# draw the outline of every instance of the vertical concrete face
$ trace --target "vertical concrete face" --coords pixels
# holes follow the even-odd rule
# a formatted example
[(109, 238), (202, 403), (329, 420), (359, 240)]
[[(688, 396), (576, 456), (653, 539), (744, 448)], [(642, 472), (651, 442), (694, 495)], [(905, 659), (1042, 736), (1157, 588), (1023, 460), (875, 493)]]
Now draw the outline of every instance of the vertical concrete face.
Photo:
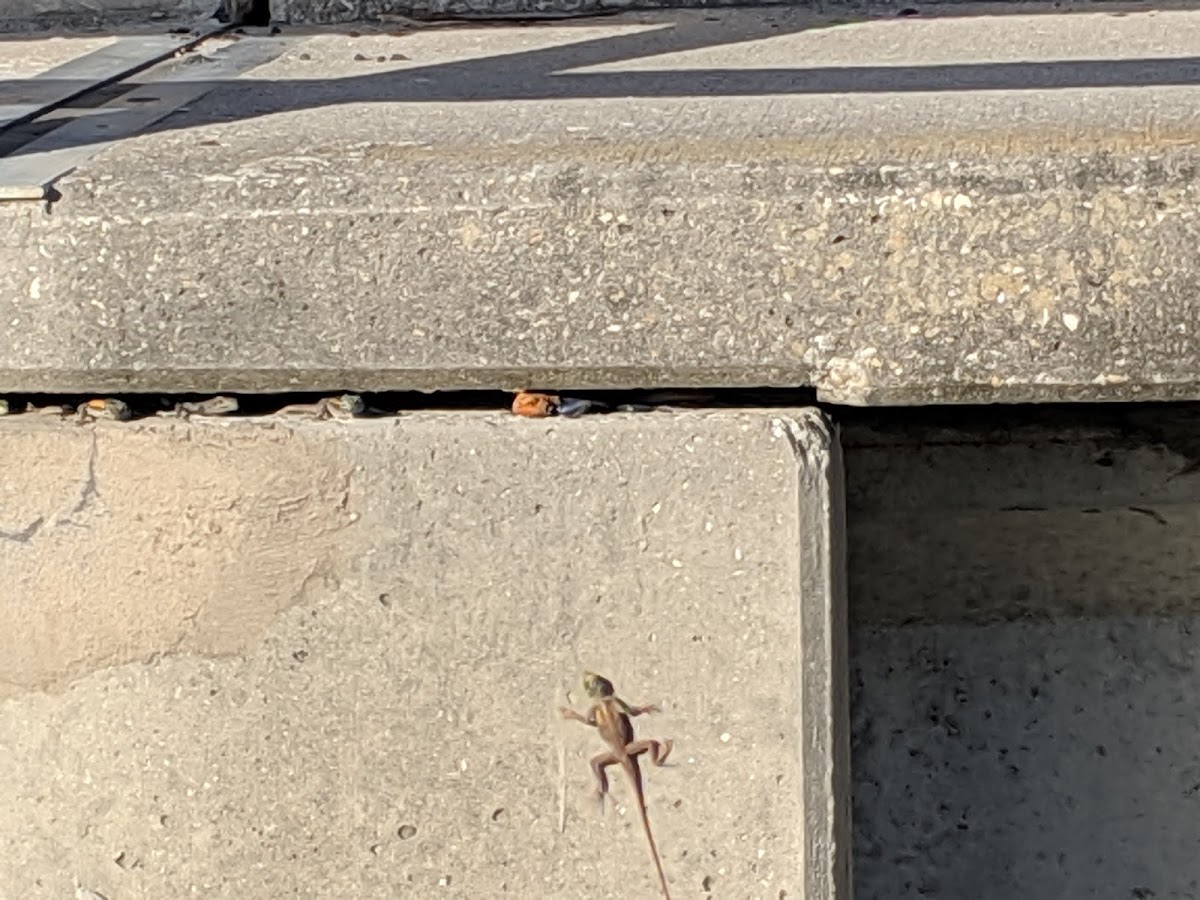
[(924, 625), (860, 629), (855, 636), (855, 839), (857, 896), (873, 900), (938, 897), (990, 900), (1108, 897), (1191, 897), (1200, 889), (1195, 837), (1200, 779), (1196, 751), (1200, 741), (1195, 699), (1200, 691), (1200, 657), (1195, 638), (1200, 621), (1128, 617), (1105, 620)]
[(347, 423), (109, 423), (79, 428), (5, 421), (0, 442), (6, 459), (26, 461), (0, 480), (0, 560), (7, 577), (0, 648), (6, 697), (0, 704), (0, 897), (69, 897), (75, 883), (108, 897), (582, 897), (655, 896), (654, 874), (628, 790), (613, 769), (614, 804), (601, 816), (590, 799), (589, 758), (600, 749), (592, 730), (559, 720), (558, 705), (586, 706), (577, 682), (583, 667), (605, 673), (630, 703), (659, 703), (663, 712), (634, 720), (639, 735), (676, 741), (668, 766), (644, 771), (650, 817), (672, 889), (680, 896), (848, 898), (844, 686), (836, 658), (844, 649), (837, 569), (840, 461), (836, 441), (817, 413), (647, 414), (545, 422), (472, 415), (428, 415)]
[(911, 900), (934, 897), (980, 900), (1192, 897), (1200, 884), (1194, 825), (1200, 812), (1199, 723), (1200, 665), (1197, 547), (1200, 543), (1200, 478), (1191, 468), (1198, 430), (1177, 410), (1131, 416), (1114, 426), (1093, 410), (1087, 425), (1061, 412), (1041, 427), (1009, 427), (996, 413), (987, 428), (907, 429), (905, 434), (846, 432), (851, 554), (855, 889), (865, 900)]

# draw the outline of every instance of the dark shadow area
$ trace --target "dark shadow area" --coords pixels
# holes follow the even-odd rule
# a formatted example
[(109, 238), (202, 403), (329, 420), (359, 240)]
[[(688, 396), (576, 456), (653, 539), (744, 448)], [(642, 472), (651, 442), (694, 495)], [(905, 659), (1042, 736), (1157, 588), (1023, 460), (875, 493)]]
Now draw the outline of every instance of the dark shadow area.
[[(571, 70), (668, 54), (751, 42), (786, 34), (868, 20), (869, 16), (816, 15), (803, 9), (765, 9), (732, 17), (721, 11), (673, 22), (670, 13), (638, 14), (604, 20), (604, 24), (657, 24), (647, 30), (486, 57), (338, 78), (212, 81), (211, 92), (184, 115), (171, 114), (145, 130), (153, 132), (344, 104), (494, 102), (574, 99), (724, 97), (779, 95), (1061, 90), (1075, 88), (1188, 86), (1200, 83), (1200, 58), (1100, 59), (914, 66), (856, 66), (808, 67), (751, 69), (723, 68), (607, 73), (576, 72)], [(0, 103), (30, 102), (79, 87), (54, 80), (53, 74), (33, 81), (0, 81)], [(972, 15), (972, 4), (931, 7), (939, 15)], [(188, 80), (203, 84), (205, 60), (194, 56)], [(899, 41), (907, 22), (920, 20), (920, 16), (901, 17), (892, 12)], [(584, 28), (588, 21), (552, 22), (554, 27)], [(287, 41), (287, 31), (279, 37), (245, 38), (254, 41)], [(1013, 5), (1012, 12), (1031, 13), (1025, 6)], [(979, 9), (996, 12), (993, 3)], [(448, 24), (443, 27), (479, 27)]]
[[(624, 407), (635, 407), (640, 411), (683, 408), (737, 409), (742, 408), (764, 409), (768, 408), (791, 409), (816, 404), (815, 391), (804, 388), (790, 389), (759, 388), (706, 390), (685, 389), (665, 390), (577, 391), (555, 392), (554, 396), (586, 409), (588, 415), (622, 411)], [(396, 415), (419, 411), (459, 411), (508, 412), (512, 406), (515, 393), (489, 390), (469, 390), (426, 392), (349, 392), (360, 396), (369, 416)], [(287, 406), (313, 404), (323, 399), (339, 396), (337, 392), (292, 391), (253, 394), (231, 393), (220, 395), (237, 400), (236, 416), (270, 415)], [(200, 404), (213, 398), (211, 394), (185, 393), (116, 393), (104, 395), (118, 400), (128, 406), (133, 419), (152, 417), (173, 410), (179, 404)], [(11, 416), (37, 414), (38, 409), (57, 408), (72, 410), (94, 398), (90, 395), (21, 393), (4, 395)]]
[(851, 619), (852, 756), (855, 893), (865, 900), (1151, 898), (1196, 897), (1200, 874), (1193, 823), (1200, 812), (1200, 719), (1194, 713), (1200, 673), (1200, 411), (1195, 404), (836, 411), (845, 447)]
[(216, 20), (225, 23), (254, 26), (268, 26), (271, 21), (271, 0), (242, 0), (238, 2), (234, 0), (222, 0), (214, 16)]
[(1196, 896), (1200, 873), (1193, 824), (1200, 809), (1200, 771), (1194, 750), (1200, 734), (1193, 701), (1200, 687), (1200, 619), (1192, 616), (1164, 619), (1128, 617), (1039, 623), (1017, 622), (979, 626), (928, 625), (896, 629), (859, 629), (852, 642), (854, 894), (863, 900), (964, 900), (1082, 900), (1086, 898), (1183, 898)]
[[(1025, 619), (1181, 612), (1200, 615), (1200, 583), (1159, 572), (1165, 542), (1200, 540), (1200, 405), (1193, 403), (947, 407), (882, 410), (833, 407), (829, 415), (841, 424), (846, 457), (853, 615), (861, 624), (891, 626), (948, 622), (991, 623)], [(1187, 551), (1185, 563), (1200, 576), (1200, 554)]]

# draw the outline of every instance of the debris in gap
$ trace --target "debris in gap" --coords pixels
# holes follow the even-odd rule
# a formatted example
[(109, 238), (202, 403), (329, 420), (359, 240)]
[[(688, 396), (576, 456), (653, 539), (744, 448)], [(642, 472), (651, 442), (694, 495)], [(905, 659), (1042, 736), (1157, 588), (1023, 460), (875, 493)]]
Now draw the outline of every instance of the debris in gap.
[(524, 417), (535, 418), (543, 418), (557, 416), (572, 418), (590, 413), (611, 411), (613, 406), (599, 401), (574, 397), (563, 397), (556, 394), (528, 391), (521, 391), (516, 394), (512, 406), (513, 414)]
[(91, 419), (111, 419), (121, 421), (129, 420), (132, 416), (132, 412), (128, 404), (118, 399), (112, 398), (95, 398), (80, 404), (77, 408), (77, 421), (81, 423)]
[(561, 404), (561, 398), (556, 395), (538, 392), (520, 391), (515, 396), (511, 408), (512, 413), (517, 416), (533, 418), (544, 418), (556, 415)]
[(36, 406), (33, 403), (27, 404), (23, 412), (26, 413), (65, 418), (69, 416), (75, 415), (75, 410), (68, 406), (60, 404), (52, 404), (41, 407)]
[(602, 402), (579, 398), (563, 397), (557, 414), (567, 417), (575, 417), (590, 413), (611, 411), (613, 407)]

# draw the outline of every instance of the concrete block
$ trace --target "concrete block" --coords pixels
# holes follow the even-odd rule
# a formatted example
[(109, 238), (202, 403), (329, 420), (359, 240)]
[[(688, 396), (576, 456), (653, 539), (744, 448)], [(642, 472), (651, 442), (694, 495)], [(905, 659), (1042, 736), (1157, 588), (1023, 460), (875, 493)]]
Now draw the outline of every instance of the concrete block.
[(580, 420), (533, 421), (487, 414), (414, 414), (392, 419), (294, 423), (275, 417), (214, 422), (154, 420), (79, 426), (14, 417), (0, 422), (0, 565), (5, 573), (0, 644), (0, 897), (69, 897), (74, 883), (107, 897), (654, 897), (654, 872), (624, 784), (613, 780), (617, 806), (600, 817), (588, 796), (596, 736), (557, 717), (558, 704), (584, 705), (577, 682), (584, 667), (607, 673), (630, 702), (661, 704), (664, 712), (635, 720), (639, 734), (676, 740), (669, 766), (644, 773), (651, 819), (676, 896), (849, 898), (840, 463), (837, 439), (819, 413), (804, 411), (616, 414)]
[(1152, 10), (1120, 16), (1023, 4), (951, 4), (902, 20), (797, 9), (647, 13), (533, 29), (381, 28), (347, 34), (283, 35), (288, 53), (75, 168), (48, 215), (41, 204), (0, 207), (0, 390), (263, 391), (546, 387), (811, 386), (827, 401), (852, 404), (1200, 398), (1193, 327), (1200, 316), (1193, 252), (1199, 241), (1191, 57), (1200, 38), (1200, 10)]

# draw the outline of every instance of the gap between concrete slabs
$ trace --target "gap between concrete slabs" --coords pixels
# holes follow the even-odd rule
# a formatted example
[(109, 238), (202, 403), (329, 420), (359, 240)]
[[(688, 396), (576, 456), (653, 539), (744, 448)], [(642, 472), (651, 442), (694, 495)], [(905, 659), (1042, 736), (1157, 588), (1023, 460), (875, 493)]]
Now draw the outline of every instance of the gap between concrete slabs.
[(662, 704), (663, 713), (637, 720), (639, 734), (677, 741), (670, 766), (645, 772), (651, 818), (671, 884), (681, 897), (706, 885), (726, 896), (849, 898), (841, 460), (835, 433), (819, 412), (694, 412), (533, 421), (483, 414), (424, 414), (357, 422), (216, 421), (110, 423), (0, 422), (0, 450), (11, 463), (0, 483), (0, 559), (8, 583), (0, 648), (0, 787), (0, 896), (61, 897), (78, 884), (105, 895), (238, 897), (407, 895), (591, 897), (654, 893), (653, 872), (624, 786), (614, 780), (617, 807), (599, 818), (587, 797), (595, 735), (557, 720), (558, 704), (584, 705), (577, 684), (584, 666), (608, 674), (630, 702)]

